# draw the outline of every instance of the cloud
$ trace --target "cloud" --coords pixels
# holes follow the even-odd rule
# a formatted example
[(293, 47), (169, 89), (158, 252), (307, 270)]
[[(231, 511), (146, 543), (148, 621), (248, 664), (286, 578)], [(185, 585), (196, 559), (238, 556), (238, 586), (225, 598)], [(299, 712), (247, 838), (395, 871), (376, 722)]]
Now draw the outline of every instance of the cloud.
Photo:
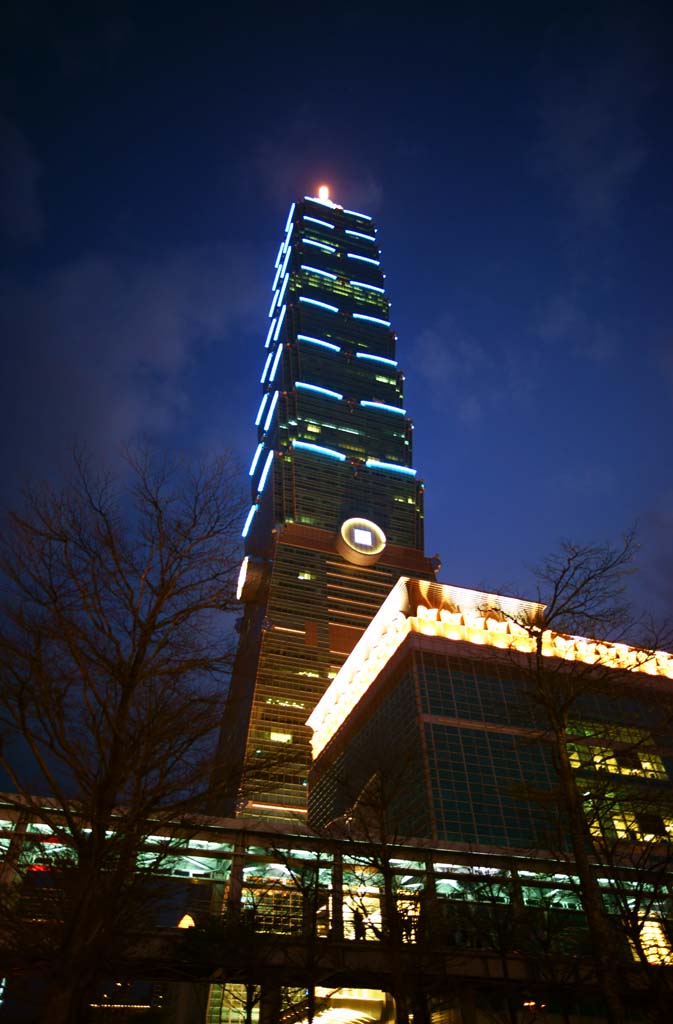
[(625, 58), (621, 55), (608, 63), (581, 68), (550, 85), (539, 111), (540, 127), (539, 170), (558, 185), (574, 215), (587, 225), (604, 226), (610, 223), (647, 156), (638, 125), (639, 106), (651, 89), (648, 75), (642, 71), (638, 60)]
[(43, 237), (45, 222), (37, 187), (41, 171), (41, 165), (34, 155), (29, 144), (17, 127), (0, 114), (0, 229), (14, 241), (24, 244), (39, 242)]
[(613, 360), (618, 349), (618, 341), (613, 331), (594, 317), (588, 316), (583, 309), (577, 291), (566, 291), (552, 296), (540, 313), (534, 326), (534, 333), (544, 341), (552, 344), (562, 342), (573, 354), (594, 363), (603, 364)]
[(461, 332), (453, 318), (445, 314), (434, 324), (424, 329), (412, 343), (410, 355), (415, 369), (415, 381), (423, 387), (424, 400), (429, 396), (432, 407), (444, 415), (448, 406), (464, 424), (473, 424), (504, 403), (524, 401), (537, 385), (540, 373), (539, 358), (526, 344), (489, 346), (484, 345)]
[(320, 184), (328, 184), (334, 201), (347, 207), (358, 208), (370, 214), (378, 213), (383, 201), (383, 190), (381, 184), (372, 172), (360, 164), (352, 166), (349, 158), (335, 147), (333, 135), (325, 131), (324, 120), (314, 116), (308, 109), (287, 123), (283, 123), (282, 133), (269, 136), (258, 144), (253, 161), (257, 176), (266, 197), (288, 204), (295, 197), (300, 189), (310, 195), (315, 195)]
[[(255, 269), (262, 261), (250, 246), (217, 245), (179, 249), (151, 261), (123, 261), (106, 255), (89, 255), (47, 274), (35, 284), (22, 284), (11, 278), (0, 279), (0, 330), (6, 343), (0, 391), (6, 428), (2, 435), (4, 482), (12, 473), (42, 475), (69, 452), (74, 443), (84, 443), (96, 457), (112, 457), (124, 441), (137, 434), (164, 435), (177, 429), (197, 403), (187, 380), (194, 361), (214, 348), (223, 367), (246, 356), (239, 338), (257, 318), (262, 299)], [(224, 369), (222, 395), (227, 395)]]
[(639, 549), (638, 556), (638, 571), (631, 588), (637, 604), (660, 621), (668, 620), (669, 629), (673, 629), (673, 527), (673, 490), (656, 495), (656, 500), (644, 511), (638, 530)]
[(564, 468), (556, 472), (552, 472), (548, 477), (548, 482), (555, 492), (560, 492), (585, 501), (591, 499), (604, 498), (615, 492), (617, 481), (615, 471), (610, 467), (603, 465), (584, 465), (574, 464), (569, 468)]

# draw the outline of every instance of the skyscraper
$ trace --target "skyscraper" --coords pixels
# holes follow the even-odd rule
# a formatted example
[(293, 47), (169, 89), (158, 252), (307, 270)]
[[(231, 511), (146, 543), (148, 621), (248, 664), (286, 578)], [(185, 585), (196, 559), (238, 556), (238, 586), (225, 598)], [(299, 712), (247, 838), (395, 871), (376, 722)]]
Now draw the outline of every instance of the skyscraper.
[(291, 206), (276, 260), (260, 382), (262, 394), (255, 420), (257, 442), (249, 469), (252, 501), (243, 531), (246, 554), (238, 587), (245, 607), (222, 744), (227, 761), (253, 763), (256, 780), (246, 792), (246, 813), (283, 819), (305, 810), (310, 749), (306, 719), (398, 577), (406, 573), (433, 579), (433, 564), (423, 556), (423, 488), (412, 465), (412, 426), (403, 404), (403, 376), (398, 366), (376, 228), (371, 216), (337, 206), (321, 193), (321, 198), (306, 197)]

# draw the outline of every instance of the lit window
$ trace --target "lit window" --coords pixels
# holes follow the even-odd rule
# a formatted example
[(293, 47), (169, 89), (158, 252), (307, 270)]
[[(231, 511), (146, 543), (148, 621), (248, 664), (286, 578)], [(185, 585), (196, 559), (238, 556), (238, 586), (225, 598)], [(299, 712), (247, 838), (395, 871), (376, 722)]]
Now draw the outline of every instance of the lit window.
[[(673, 947), (661, 921), (657, 917), (644, 917), (640, 932), (640, 943), (647, 962), (654, 965), (673, 965)], [(634, 959), (639, 959), (634, 943), (630, 940)]]
[(283, 743), (292, 743), (292, 735), (287, 733), (271, 732), (270, 735), (270, 739), (272, 742)]

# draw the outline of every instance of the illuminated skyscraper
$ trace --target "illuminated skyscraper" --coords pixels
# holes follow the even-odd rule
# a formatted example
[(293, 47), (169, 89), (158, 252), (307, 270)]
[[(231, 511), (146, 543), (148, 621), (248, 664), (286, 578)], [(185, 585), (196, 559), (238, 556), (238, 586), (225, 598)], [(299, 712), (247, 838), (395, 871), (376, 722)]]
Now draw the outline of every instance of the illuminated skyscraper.
[(292, 205), (276, 260), (261, 376), (262, 396), (255, 420), (258, 436), (250, 467), (252, 501), (243, 532), (246, 554), (239, 587), (245, 608), (222, 745), (227, 761), (252, 761), (257, 781), (246, 792), (246, 814), (283, 818), (305, 810), (310, 749), (306, 719), (395, 582), (404, 573), (433, 579), (432, 563), (423, 556), (423, 488), (412, 465), (412, 426), (403, 404), (403, 376), (398, 367), (376, 228), (369, 215), (344, 209), (325, 198), (305, 198)]

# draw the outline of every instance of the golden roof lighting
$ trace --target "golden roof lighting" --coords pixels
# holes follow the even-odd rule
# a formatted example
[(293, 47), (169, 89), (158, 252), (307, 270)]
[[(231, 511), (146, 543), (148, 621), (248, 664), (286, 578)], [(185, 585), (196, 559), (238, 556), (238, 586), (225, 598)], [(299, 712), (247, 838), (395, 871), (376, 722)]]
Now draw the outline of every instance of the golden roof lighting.
[[(528, 654), (534, 653), (540, 639), (542, 656), (673, 679), (673, 655), (663, 651), (649, 651), (624, 644), (556, 633), (548, 629), (540, 634), (532, 624), (544, 607), (532, 602), (449, 586), (418, 581), (403, 577), (398, 581), (307, 721), (313, 732), (311, 743), (314, 760), (369, 688), (408, 634), (415, 633)], [(413, 604), (414, 597), (424, 602)]]

